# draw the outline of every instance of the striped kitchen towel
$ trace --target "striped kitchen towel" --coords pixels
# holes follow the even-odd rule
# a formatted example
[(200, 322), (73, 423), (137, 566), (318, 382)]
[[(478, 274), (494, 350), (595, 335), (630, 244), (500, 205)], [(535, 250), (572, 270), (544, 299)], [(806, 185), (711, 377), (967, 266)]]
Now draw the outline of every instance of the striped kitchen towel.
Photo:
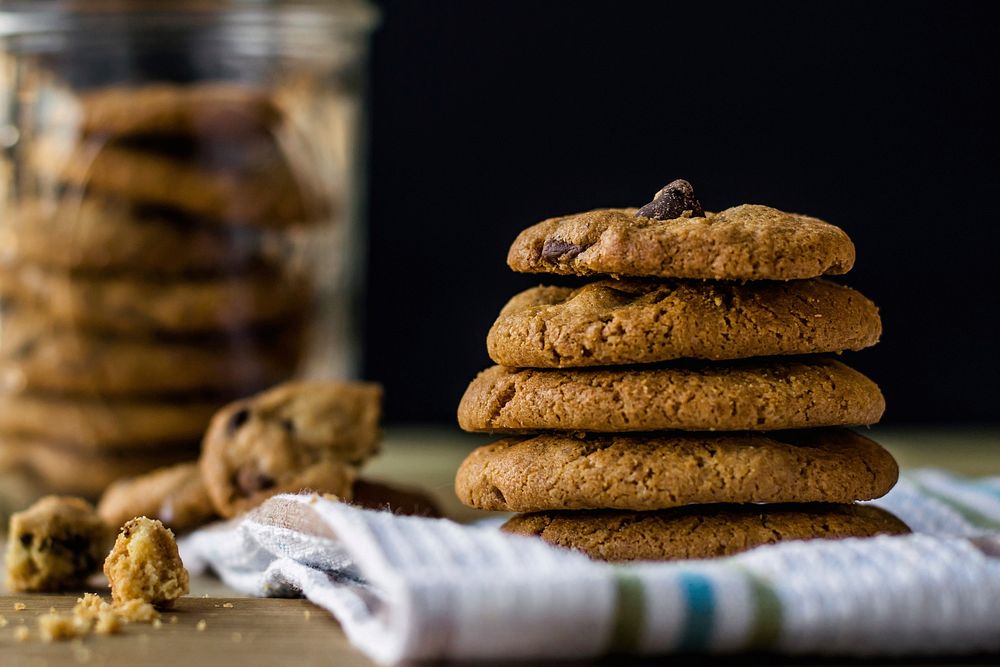
[(303, 595), (335, 615), (353, 644), (380, 663), (430, 659), (589, 658), (613, 652), (648, 654), (760, 650), (799, 654), (882, 655), (1000, 651), (1000, 478), (967, 480), (932, 469), (905, 474), (893, 491), (876, 503), (902, 518), (914, 531), (913, 535), (830, 541), (786, 542), (720, 560), (614, 565), (591, 561), (578, 553), (557, 549), (536, 539), (502, 534), (495, 525), (461, 525), (447, 520), (401, 517), (302, 495), (277, 496), (240, 521), (201, 530), (182, 542), (183, 559), (193, 571), (211, 568), (235, 589), (261, 596)]

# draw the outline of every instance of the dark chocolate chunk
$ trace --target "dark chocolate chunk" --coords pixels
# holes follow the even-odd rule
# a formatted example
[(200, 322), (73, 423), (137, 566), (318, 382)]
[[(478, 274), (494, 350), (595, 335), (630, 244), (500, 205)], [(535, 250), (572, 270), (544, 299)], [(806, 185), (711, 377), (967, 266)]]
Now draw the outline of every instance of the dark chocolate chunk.
[(584, 249), (582, 246), (570, 243), (557, 239), (549, 239), (544, 242), (541, 254), (542, 259), (549, 260), (571, 260), (581, 253)]
[(260, 491), (267, 489), (275, 485), (275, 480), (261, 471), (255, 465), (248, 465), (239, 469), (236, 481), (238, 487), (244, 496), (249, 496)]
[(251, 414), (249, 408), (244, 407), (233, 414), (230, 419), (227, 425), (227, 432), (231, 435), (235, 434), (249, 419)]
[(701, 217), (705, 215), (701, 204), (695, 196), (692, 185), (688, 181), (681, 179), (677, 179), (664, 187), (656, 194), (653, 200), (638, 210), (635, 216), (666, 220), (673, 219), (681, 217), (685, 211), (690, 211), (692, 217)]
[(296, 429), (293, 420), (287, 418), (283, 418), (280, 423), (285, 432), (290, 435), (294, 435)]

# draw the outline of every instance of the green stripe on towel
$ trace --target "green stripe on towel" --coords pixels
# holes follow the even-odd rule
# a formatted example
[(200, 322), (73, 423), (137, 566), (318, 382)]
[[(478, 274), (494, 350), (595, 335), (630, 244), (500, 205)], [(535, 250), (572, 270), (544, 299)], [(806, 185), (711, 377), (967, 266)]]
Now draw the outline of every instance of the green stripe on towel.
[(762, 578), (745, 571), (742, 573), (747, 577), (753, 599), (754, 608), (753, 615), (753, 624), (747, 640), (747, 649), (760, 650), (772, 648), (776, 646), (782, 630), (783, 616), (781, 602), (773, 588)]
[(634, 652), (638, 649), (641, 636), (645, 626), (644, 595), (643, 585), (639, 577), (621, 568), (614, 567), (614, 571), (617, 588), (617, 596), (613, 632), (609, 648), (610, 652), (619, 653)]

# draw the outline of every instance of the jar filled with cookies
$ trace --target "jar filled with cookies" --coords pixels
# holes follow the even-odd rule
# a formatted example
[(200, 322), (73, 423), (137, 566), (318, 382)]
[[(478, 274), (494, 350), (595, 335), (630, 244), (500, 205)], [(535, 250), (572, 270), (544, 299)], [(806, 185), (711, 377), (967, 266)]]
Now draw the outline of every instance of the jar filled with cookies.
[(0, 475), (31, 481), (34, 489), (95, 497), (113, 480), (197, 456), (207, 424), (221, 406), (292, 378), (351, 378), (357, 356), (352, 311), (358, 301), (363, 235), (358, 213), (364, 166), (360, 159), (368, 37), (377, 17), (366, 2), (58, 2), (38, 1), (0, 5)]

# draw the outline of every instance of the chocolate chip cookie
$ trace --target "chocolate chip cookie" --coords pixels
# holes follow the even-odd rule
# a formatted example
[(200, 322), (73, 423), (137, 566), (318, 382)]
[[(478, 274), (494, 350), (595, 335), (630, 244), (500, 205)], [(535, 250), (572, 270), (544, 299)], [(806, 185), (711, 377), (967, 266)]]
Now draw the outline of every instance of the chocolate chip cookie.
[(805, 359), (772, 361), (750, 360), (725, 364), (688, 364), (662, 367), (557, 370), (513, 369), (497, 365), (484, 371), (473, 380), (462, 399), (458, 411), (459, 424), (465, 430), (483, 432), (519, 432), (539, 430), (614, 432), (669, 430), (742, 430), (761, 431), (842, 425), (865, 425), (877, 422), (885, 409), (884, 399), (876, 384), (860, 373), (832, 359)]
[(488, 353), (497, 364), (515, 367), (574, 367), (646, 363), (685, 358), (721, 360), (765, 356), (809, 354), (863, 349), (878, 342), (882, 329), (877, 307), (859, 292), (821, 279), (799, 281), (740, 283), (672, 280), (658, 281), (600, 281), (577, 288), (540, 286), (518, 294), (504, 307), (487, 338)]
[(355, 467), (377, 451), (380, 435), (381, 389), (379, 385), (368, 383), (301, 382), (285, 384), (246, 400), (230, 404), (217, 413), (205, 435), (200, 463), (203, 479), (217, 511), (223, 516), (230, 517), (256, 506), (274, 494), (308, 489), (333, 494), (349, 501), (356, 475)]
[(315, 184), (305, 180), (305, 170), (296, 170), (277, 144), (269, 138), (237, 142), (198, 140), (186, 145), (177, 140), (150, 144), (92, 141), (65, 143), (53, 137), (40, 140), (28, 151), (28, 163), (37, 174), (43, 189), (78, 189), (88, 194), (119, 197), (128, 201), (174, 208), (187, 215), (218, 223), (270, 227), (321, 220), (326, 216), (330, 204), (323, 201)]
[(248, 272), (214, 277), (188, 278), (167, 281), (138, 277), (83, 275), (44, 270), (34, 265), (0, 268), (0, 297), (40, 312), (54, 323), (102, 331), (130, 334), (162, 332), (184, 334), (239, 330), (276, 321), (293, 321), (302, 314), (309, 298), (305, 286), (298, 280), (267, 266)]
[(219, 81), (182, 85), (160, 83), (129, 87), (121, 86), (90, 90), (79, 94), (79, 130), (86, 135), (126, 136), (131, 135), (187, 135), (237, 138), (271, 131), (281, 121), (281, 114), (266, 90), (240, 83)]
[(139, 451), (96, 452), (83, 450), (71, 444), (15, 435), (0, 435), (0, 470), (16, 472), (42, 490), (82, 496), (88, 498), (97, 498), (109, 484), (124, 478), (142, 474), (152, 469), (191, 459), (198, 454), (197, 443), (166, 446)]
[(98, 514), (111, 526), (120, 526), (135, 516), (144, 516), (159, 520), (174, 531), (183, 532), (194, 529), (211, 521), (217, 516), (203, 481), (197, 462), (185, 462), (152, 471), (142, 475), (118, 480), (106, 488), (97, 507)]
[(0, 261), (7, 265), (32, 264), (53, 269), (76, 270), (94, 273), (126, 271), (160, 275), (231, 272), (246, 268), (261, 256), (263, 240), (257, 230), (247, 227), (211, 227), (168, 216), (162, 210), (104, 198), (67, 196), (55, 201), (28, 200), (20, 204), (0, 221)]
[(88, 332), (67, 325), (57, 326), (39, 313), (26, 309), (8, 308), (1, 313), (3, 334), (0, 338), (0, 388), (17, 391), (88, 394), (106, 396), (208, 393), (229, 398), (260, 390), (290, 377), (296, 368), (300, 331), (247, 331), (237, 335), (178, 341), (164, 339), (127, 337)]
[(95, 512), (93, 507), (81, 498), (48, 496), (40, 499), (29, 508), (11, 516), (7, 537), (6, 568), (7, 588), (11, 591), (55, 591), (81, 589), (90, 575), (97, 572), (110, 542), (111, 532)]
[(114, 450), (148, 451), (172, 444), (189, 445), (198, 441), (219, 405), (219, 400), (195, 399), (170, 401), (155, 399), (108, 399), (35, 394), (26, 392), (0, 395), (0, 437), (25, 436), (50, 442), (65, 443), (90, 452)]
[(909, 533), (907, 526), (893, 515), (876, 507), (860, 505), (832, 505), (815, 503), (806, 505), (724, 505), (687, 507), (651, 512), (594, 511), (537, 513), (515, 516), (502, 527), (505, 532), (538, 537), (553, 545), (577, 550), (596, 560), (613, 561), (698, 559), (727, 556), (763, 545), (793, 540), (856, 538)]
[(847, 429), (815, 429), (763, 434), (731, 433), (708, 434), (570, 435), (548, 434), (509, 438), (475, 449), (460, 466), (456, 478), (456, 493), (464, 504), (479, 509), (520, 512), (575, 509), (653, 510), (700, 503), (850, 502), (878, 498), (889, 491), (898, 478), (898, 467), (891, 455), (876, 443)]
[(521, 232), (508, 252), (508, 264), (514, 271), (585, 276), (607, 274), (618, 276), (739, 280), (791, 280), (846, 273), (854, 266), (855, 249), (847, 234), (837, 227), (812, 217), (784, 212), (767, 206), (748, 204), (693, 217), (688, 210), (676, 218), (664, 220), (641, 216), (635, 208), (602, 209), (545, 220)]

